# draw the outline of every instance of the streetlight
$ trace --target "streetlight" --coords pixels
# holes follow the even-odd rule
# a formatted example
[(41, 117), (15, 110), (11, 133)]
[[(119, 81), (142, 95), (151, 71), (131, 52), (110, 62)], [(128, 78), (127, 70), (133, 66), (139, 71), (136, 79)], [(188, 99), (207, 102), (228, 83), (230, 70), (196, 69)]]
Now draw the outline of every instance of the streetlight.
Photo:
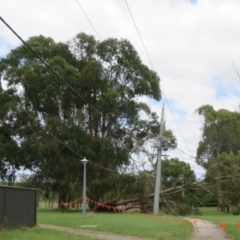
[(84, 159), (80, 161), (83, 163), (84, 167), (83, 183), (83, 200), (82, 213), (84, 217), (86, 214), (86, 165), (88, 161), (84, 156)]

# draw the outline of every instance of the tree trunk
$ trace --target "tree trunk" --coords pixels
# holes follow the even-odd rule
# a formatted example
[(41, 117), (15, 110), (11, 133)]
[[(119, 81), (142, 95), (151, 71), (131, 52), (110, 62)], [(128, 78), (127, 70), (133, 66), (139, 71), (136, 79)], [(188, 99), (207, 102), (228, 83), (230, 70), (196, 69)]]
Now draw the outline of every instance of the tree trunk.
[(67, 202), (67, 192), (65, 191), (63, 191), (59, 193), (58, 204), (58, 209), (61, 209), (62, 208), (62, 204), (61, 206), (62, 202)]

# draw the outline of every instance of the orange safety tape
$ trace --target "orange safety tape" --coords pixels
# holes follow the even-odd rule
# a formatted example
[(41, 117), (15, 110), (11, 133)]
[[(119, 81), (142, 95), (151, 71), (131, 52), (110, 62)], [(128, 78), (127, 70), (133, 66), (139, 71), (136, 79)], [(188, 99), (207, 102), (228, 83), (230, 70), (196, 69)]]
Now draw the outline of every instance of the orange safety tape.
[(84, 198), (82, 197), (72, 202), (63, 202), (62, 201), (61, 206), (67, 207), (70, 206), (74, 206), (74, 205), (79, 202)]

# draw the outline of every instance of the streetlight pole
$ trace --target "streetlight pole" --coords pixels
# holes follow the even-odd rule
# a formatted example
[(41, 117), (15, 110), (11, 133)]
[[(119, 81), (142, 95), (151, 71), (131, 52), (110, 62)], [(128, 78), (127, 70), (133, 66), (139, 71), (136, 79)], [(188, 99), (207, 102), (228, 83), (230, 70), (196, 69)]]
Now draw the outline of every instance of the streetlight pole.
[(84, 167), (83, 183), (83, 194), (82, 198), (83, 196), (82, 209), (82, 215), (85, 216), (86, 216), (86, 165), (88, 161), (84, 156), (84, 159), (80, 161), (83, 163)]
[(162, 107), (161, 120), (160, 133), (159, 140), (160, 142), (158, 148), (157, 168), (156, 175), (155, 189), (154, 194), (154, 199), (153, 214), (156, 215), (159, 213), (159, 196), (160, 190), (161, 184), (160, 186), (161, 176), (161, 166), (162, 148), (162, 141), (164, 130), (164, 106)]

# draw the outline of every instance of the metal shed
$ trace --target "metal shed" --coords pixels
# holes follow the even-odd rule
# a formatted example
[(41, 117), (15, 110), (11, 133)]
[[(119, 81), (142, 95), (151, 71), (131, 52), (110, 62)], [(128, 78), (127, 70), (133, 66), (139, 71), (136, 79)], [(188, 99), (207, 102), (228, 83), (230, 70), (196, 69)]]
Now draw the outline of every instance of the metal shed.
[(4, 228), (5, 229), (15, 229), (21, 227), (34, 227), (36, 224), (37, 197), (37, 189), (23, 188), (4, 186), (0, 186), (0, 229)]

